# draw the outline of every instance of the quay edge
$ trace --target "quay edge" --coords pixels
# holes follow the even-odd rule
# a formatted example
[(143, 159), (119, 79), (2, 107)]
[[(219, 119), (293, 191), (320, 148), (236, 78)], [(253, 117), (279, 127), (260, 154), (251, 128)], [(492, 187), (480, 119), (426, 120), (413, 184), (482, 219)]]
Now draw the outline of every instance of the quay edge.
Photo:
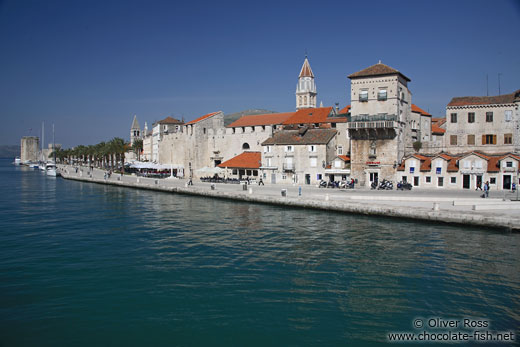
[(319, 200), (305, 198), (267, 196), (256, 194), (249, 194), (245, 192), (226, 192), (215, 190), (202, 189), (195, 187), (170, 187), (133, 182), (128, 182), (100, 179), (88, 177), (77, 177), (62, 173), (62, 178), (73, 180), (110, 185), (180, 194), (202, 196), (214, 198), (243, 201), (257, 203), (315, 209), (339, 212), (344, 212), (361, 215), (407, 219), (426, 222), (430, 221), (445, 224), (452, 224), (497, 229), (504, 231), (520, 231), (520, 223), (515, 223), (516, 219), (498, 216), (488, 216), (476, 213), (471, 213), (460, 211), (447, 211), (428, 209), (423, 207), (411, 208), (403, 206), (392, 206), (376, 204), (372, 201), (365, 202), (344, 200), (345, 201)]

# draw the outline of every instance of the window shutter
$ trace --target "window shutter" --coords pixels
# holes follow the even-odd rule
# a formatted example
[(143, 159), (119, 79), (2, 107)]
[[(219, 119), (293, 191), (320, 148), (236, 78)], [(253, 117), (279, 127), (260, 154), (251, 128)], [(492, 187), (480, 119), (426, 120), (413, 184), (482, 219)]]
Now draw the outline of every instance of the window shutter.
[(495, 146), (496, 143), (497, 135), (493, 135), (493, 143)]
[(486, 143), (486, 135), (482, 135), (482, 145), (485, 145)]

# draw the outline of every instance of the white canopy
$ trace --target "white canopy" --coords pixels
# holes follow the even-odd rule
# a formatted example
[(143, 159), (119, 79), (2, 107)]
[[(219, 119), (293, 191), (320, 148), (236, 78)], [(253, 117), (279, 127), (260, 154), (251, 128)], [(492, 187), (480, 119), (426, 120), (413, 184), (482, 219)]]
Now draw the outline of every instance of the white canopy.
[(226, 170), (223, 169), (218, 167), (205, 167), (195, 170), (196, 173), (200, 175), (206, 174), (207, 175), (221, 174), (222, 173)]
[(167, 170), (172, 168), (175, 169), (181, 169), (184, 167), (181, 165), (173, 164), (158, 164), (150, 162), (137, 162), (137, 161), (129, 165), (131, 167), (129, 168), (144, 169)]

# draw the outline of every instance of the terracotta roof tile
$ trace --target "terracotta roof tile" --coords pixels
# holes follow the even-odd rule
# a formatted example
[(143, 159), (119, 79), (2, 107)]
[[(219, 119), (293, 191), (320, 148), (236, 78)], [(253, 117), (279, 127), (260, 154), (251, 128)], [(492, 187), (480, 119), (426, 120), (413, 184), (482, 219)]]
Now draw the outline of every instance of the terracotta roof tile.
[(221, 112), (219, 111), (217, 112), (215, 112), (207, 114), (189, 122), (184, 125), (187, 125), (194, 124), (199, 122), (203, 120), (219, 113)]
[(495, 96), (474, 96), (458, 97), (454, 97), (447, 106), (455, 106), (478, 105), (503, 104), (511, 104), (520, 98), (520, 89), (510, 94)]
[(243, 116), (234, 122), (226, 126), (229, 128), (236, 127), (253, 126), (282, 124), (282, 123), (295, 114), (295, 112), (289, 112), (285, 113), (278, 113), (257, 115), (253, 115)]
[(351, 158), (345, 155), (338, 155), (338, 159), (339, 158), (346, 162), (350, 162), (351, 159), (349, 159)]
[(169, 116), (164, 119), (156, 123), (161, 124), (184, 124), (183, 122), (177, 119), (173, 118), (170, 116)]
[(312, 129), (304, 130), (306, 129), (292, 130), (282, 130), (273, 134), (273, 136), (264, 141), (261, 145), (295, 145), (326, 144), (330, 142), (332, 138), (336, 135), (337, 131), (333, 129), (322, 129), (318, 128), (316, 129)]
[(348, 76), (351, 79), (365, 77), (375, 76), (390, 75), (399, 74), (408, 81), (411, 80), (399, 71), (381, 63), (378, 63), (362, 70), (354, 73)]
[(327, 122), (327, 118), (332, 114), (332, 107), (324, 107), (322, 108), (309, 108), (301, 109), (295, 112), (293, 116), (289, 117), (283, 124), (287, 125), (290, 124), (304, 124), (323, 123)]
[(446, 131), (446, 130), (441, 128), (437, 125), (432, 123), (431, 127), (431, 131), (433, 135), (444, 135)]
[(346, 114), (350, 112), (351, 106), (352, 105), (348, 105), (346, 106), (337, 113), (339, 114)]
[(412, 112), (421, 113), (423, 115), (432, 117), (431, 116), (431, 114), (430, 114), (414, 104), (412, 104), (412, 108), (411, 106)]
[(230, 168), (258, 169), (261, 165), (261, 152), (244, 152), (218, 165), (218, 167), (225, 168), (227, 167)]
[(346, 117), (328, 117), (327, 119), (326, 117), (326, 122), (335, 123), (344, 123), (348, 122), (348, 118)]

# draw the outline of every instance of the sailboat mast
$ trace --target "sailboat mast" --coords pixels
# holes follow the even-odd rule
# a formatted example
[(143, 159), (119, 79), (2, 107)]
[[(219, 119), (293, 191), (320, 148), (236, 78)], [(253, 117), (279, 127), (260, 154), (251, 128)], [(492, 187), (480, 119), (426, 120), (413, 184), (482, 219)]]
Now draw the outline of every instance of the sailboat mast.
[(54, 122), (52, 127), (53, 129), (53, 144), (52, 148), (54, 156), (54, 162), (56, 165), (56, 155), (55, 146), (54, 131)]

